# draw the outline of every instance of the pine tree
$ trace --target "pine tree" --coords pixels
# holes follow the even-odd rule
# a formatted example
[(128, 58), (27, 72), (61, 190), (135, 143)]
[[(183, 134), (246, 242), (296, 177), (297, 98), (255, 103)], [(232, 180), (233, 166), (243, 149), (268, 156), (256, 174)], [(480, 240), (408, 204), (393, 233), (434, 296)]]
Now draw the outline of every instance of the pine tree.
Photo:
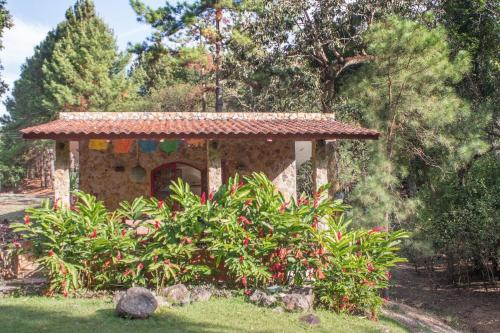
[[(403, 223), (414, 212), (415, 204), (411, 183), (417, 178), (425, 179), (426, 170), (446, 167), (456, 159), (456, 152), (463, 147), (461, 132), (457, 130), (470, 115), (468, 105), (458, 97), (451, 84), (460, 80), (468, 69), (468, 56), (464, 53), (459, 51), (454, 60), (450, 60), (450, 48), (447, 41), (446, 31), (442, 28), (429, 29), (419, 23), (395, 17), (391, 17), (382, 23), (375, 24), (364, 36), (370, 54), (374, 56), (374, 61), (363, 66), (355, 75), (345, 88), (345, 96), (354, 96), (353, 101), (362, 110), (360, 122), (369, 127), (378, 129), (382, 135), (378, 141), (370, 144), (369, 150), (371, 157), (367, 160), (366, 173), (349, 197), (359, 215), (355, 219), (365, 224), (377, 224), (393, 222)], [(471, 145), (478, 144), (471, 138), (467, 143)]]
[(115, 39), (109, 27), (97, 16), (93, 2), (89, 0), (78, 0), (73, 8), (68, 9), (66, 13), (66, 20), (57, 40), (50, 58), (43, 63), (44, 86), (46, 90), (46, 95), (43, 105), (55, 112), (63, 110), (92, 110), (107, 111), (110, 106), (127, 98), (130, 91), (130, 87), (125, 75), (125, 70), (128, 60), (124, 55), (118, 53)]
[[(115, 40), (111, 31), (96, 14), (92, 0), (78, 0), (74, 6), (67, 11), (65, 20), (58, 25), (34, 50), (34, 55), (23, 64), (20, 77), (14, 84), (12, 95), (6, 101), (7, 116), (0, 119), (2, 125), (2, 145), (0, 145), (0, 160), (7, 161), (7, 167), (0, 171), (5, 178), (16, 179), (20, 177), (27, 162), (48, 145), (44, 142), (28, 142), (21, 139), (19, 129), (44, 122), (56, 118), (60, 111), (85, 110), (104, 111), (123, 103), (132, 89), (125, 75), (126, 58), (118, 53)], [(12, 177), (12, 170), (16, 171), (16, 177)]]
[[(5, 29), (10, 29), (12, 26), (12, 18), (9, 12), (6, 8), (6, 0), (0, 0), (0, 50), (4, 49), (3, 48), (2, 38)], [(4, 82), (0, 80), (0, 96), (4, 93), (7, 88), (5, 83)], [(3, 68), (0, 62), (0, 70), (4, 69)]]

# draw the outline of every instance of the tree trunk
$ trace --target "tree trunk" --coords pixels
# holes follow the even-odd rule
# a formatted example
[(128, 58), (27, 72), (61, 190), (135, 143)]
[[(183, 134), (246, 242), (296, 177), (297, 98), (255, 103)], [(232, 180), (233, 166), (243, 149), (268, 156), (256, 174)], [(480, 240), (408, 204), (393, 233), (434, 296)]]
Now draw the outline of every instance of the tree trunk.
[(222, 37), (220, 27), (220, 22), (222, 18), (222, 9), (218, 8), (216, 11), (216, 27), (217, 33), (216, 50), (215, 61), (216, 69), (215, 78), (216, 84), (215, 93), (216, 97), (215, 112), (223, 112), (223, 98), (222, 94), (223, 94), (221, 83), (220, 71), (221, 67), (221, 59), (222, 41)]

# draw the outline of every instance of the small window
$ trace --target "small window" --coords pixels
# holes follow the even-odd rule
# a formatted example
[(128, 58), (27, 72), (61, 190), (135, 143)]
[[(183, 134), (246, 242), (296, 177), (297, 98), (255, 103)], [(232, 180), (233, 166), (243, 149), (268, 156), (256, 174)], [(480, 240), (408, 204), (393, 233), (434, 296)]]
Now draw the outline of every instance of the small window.
[(151, 174), (151, 194), (152, 196), (162, 200), (167, 199), (170, 195), (170, 188), (171, 183), (179, 178), (190, 185), (192, 192), (198, 195), (201, 195), (202, 189), (202, 172), (194, 167), (184, 163), (167, 163), (169, 164), (162, 165), (154, 169)]

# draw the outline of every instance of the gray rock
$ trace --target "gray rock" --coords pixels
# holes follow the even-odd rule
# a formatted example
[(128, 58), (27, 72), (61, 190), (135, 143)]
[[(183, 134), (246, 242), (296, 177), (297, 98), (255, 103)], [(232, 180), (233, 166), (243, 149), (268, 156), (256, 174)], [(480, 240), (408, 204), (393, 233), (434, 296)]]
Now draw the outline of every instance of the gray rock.
[(303, 296), (307, 299), (311, 306), (311, 309), (314, 304), (314, 301), (315, 297), (313, 288), (308, 286), (303, 286), (305, 287), (296, 287), (291, 289), (290, 293), (294, 294), (298, 294)]
[(320, 324), (320, 318), (317, 316), (313, 314), (306, 314), (308, 315), (301, 316), (298, 320), (302, 322), (311, 325), (316, 325)]
[(170, 307), (171, 305), (167, 300), (165, 297), (161, 296), (155, 296), (158, 306), (159, 307)]
[(264, 292), (260, 290), (255, 290), (253, 294), (249, 297), (250, 302), (261, 305), (269, 307), (276, 303), (276, 297), (269, 295), (268, 295)]
[(113, 296), (113, 302), (116, 306), (118, 304), (120, 300), (126, 293), (125, 291), (117, 291), (119, 292), (115, 292), (115, 294)]
[(282, 299), (285, 310), (292, 312), (304, 312), (308, 311), (312, 309), (312, 305), (309, 301), (307, 297), (308, 296), (292, 293), (294, 294), (286, 294)]
[(205, 288), (199, 287), (201, 288), (195, 288), (191, 293), (191, 300), (194, 302), (201, 302), (210, 300), (210, 299), (212, 296), (212, 291), (206, 288)]
[(279, 306), (277, 307), (276, 307), (271, 311), (278, 314), (280, 314), (284, 313), (284, 311), (283, 307)]
[(191, 296), (189, 291), (184, 284), (178, 284), (163, 289), (160, 293), (160, 296), (166, 297), (164, 298), (173, 305), (188, 305), (191, 301)]
[(156, 309), (158, 304), (155, 297), (148, 289), (140, 287), (135, 287), (127, 290), (125, 294), (121, 296), (116, 307), (116, 314), (121, 317), (135, 319), (145, 319), (149, 317)]

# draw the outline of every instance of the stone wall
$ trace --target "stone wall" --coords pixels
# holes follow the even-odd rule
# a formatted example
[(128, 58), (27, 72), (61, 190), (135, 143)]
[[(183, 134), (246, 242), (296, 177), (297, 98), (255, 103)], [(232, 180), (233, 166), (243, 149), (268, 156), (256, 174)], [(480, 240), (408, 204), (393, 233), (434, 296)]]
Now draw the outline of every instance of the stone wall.
[(263, 171), (286, 197), (295, 196), (296, 190), (296, 172), (295, 149), (295, 142), (291, 140), (257, 141), (239, 140), (231, 141), (220, 141), (220, 146), (223, 174), (223, 182), (227, 182), (227, 178), (237, 173), (241, 175), (248, 175), (255, 171)]
[[(95, 196), (104, 201), (109, 209), (117, 208), (119, 202), (126, 200), (130, 201), (139, 196), (150, 197), (150, 176), (152, 170), (163, 164), (175, 162), (188, 164), (198, 169), (205, 175), (207, 168), (207, 146), (193, 147), (184, 146), (178, 151), (168, 155), (160, 150), (149, 154), (139, 153), (139, 163), (147, 172), (145, 183), (135, 183), (130, 179), (132, 169), (138, 165), (136, 147), (133, 148), (129, 154), (113, 154), (111, 144), (107, 151), (88, 150), (88, 140), (80, 141), (79, 153), (80, 169), (80, 189)], [(223, 181), (236, 172), (242, 175), (247, 175), (255, 171), (263, 171), (277, 186), (279, 190), (287, 196), (295, 196), (296, 182), (295, 145), (291, 140), (260, 141), (238, 140), (223, 140), (218, 142), (221, 161)]]

